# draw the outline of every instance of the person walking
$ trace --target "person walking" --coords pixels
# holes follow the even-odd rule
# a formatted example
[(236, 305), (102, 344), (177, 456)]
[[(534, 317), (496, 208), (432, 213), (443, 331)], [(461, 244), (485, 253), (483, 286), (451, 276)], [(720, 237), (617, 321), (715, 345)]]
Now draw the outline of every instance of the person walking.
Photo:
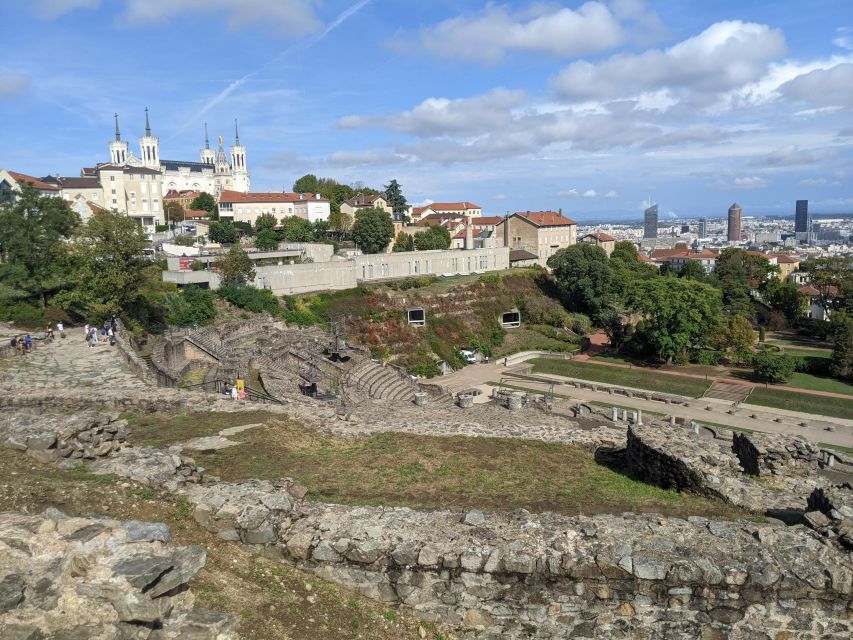
[(236, 401), (238, 399), (238, 395), (239, 393), (237, 388), (235, 384), (231, 389), (231, 396), (232, 400)]
[(64, 325), (61, 321), (57, 323), (57, 329), (60, 335), (61, 339), (65, 339)]
[(96, 328), (92, 327), (89, 331), (87, 339), (88, 347), (90, 350), (94, 348), (94, 346), (97, 341), (97, 332)]
[(48, 324), (45, 331), (46, 335), (46, 339), (53, 340), (54, 336), (53, 327), (49, 324)]
[(90, 334), (90, 326), (87, 322), (84, 326), (84, 339), (88, 342)]
[(33, 353), (33, 341), (30, 335), (26, 334), (24, 338), (24, 351), (27, 353)]

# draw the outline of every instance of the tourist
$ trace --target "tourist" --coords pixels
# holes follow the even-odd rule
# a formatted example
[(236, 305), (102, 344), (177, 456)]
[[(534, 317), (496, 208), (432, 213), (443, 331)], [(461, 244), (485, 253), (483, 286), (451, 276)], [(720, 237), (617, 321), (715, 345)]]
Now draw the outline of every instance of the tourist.
[(60, 334), (61, 339), (63, 339), (67, 336), (65, 336), (64, 327), (64, 325), (61, 321), (57, 323), (57, 329)]
[(19, 356), (24, 354), (24, 342), (22, 338), (18, 336), (16, 345)]
[(48, 324), (45, 331), (46, 335), (46, 339), (53, 340), (54, 336), (53, 327), (49, 324)]
[(84, 326), (84, 338), (88, 343), (90, 336), (90, 326), (87, 322)]
[(30, 335), (26, 334), (24, 341), (24, 351), (29, 353), (33, 352), (33, 341)]
[(235, 384), (231, 389), (231, 396), (232, 400), (236, 401), (238, 398), (239, 393), (237, 388)]
[(94, 348), (95, 344), (97, 341), (97, 331), (95, 327), (90, 327), (87, 339), (88, 347), (90, 350)]
[(108, 340), (110, 346), (114, 346), (115, 344), (115, 338), (114, 331), (112, 327), (109, 327), (107, 332)]
[(15, 336), (13, 336), (10, 341), (10, 345), (13, 350), (17, 350), (18, 338)]

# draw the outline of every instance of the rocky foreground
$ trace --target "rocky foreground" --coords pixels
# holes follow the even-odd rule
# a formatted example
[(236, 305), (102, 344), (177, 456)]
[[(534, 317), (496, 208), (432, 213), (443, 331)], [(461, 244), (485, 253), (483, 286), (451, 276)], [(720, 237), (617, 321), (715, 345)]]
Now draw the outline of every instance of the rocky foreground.
[(193, 596), (186, 584), (204, 565), (206, 553), (198, 546), (176, 548), (169, 545), (169, 532), (165, 525), (103, 519), (71, 518), (53, 509), (42, 515), (0, 513), (0, 637), (6, 640), (35, 640), (45, 638), (61, 638), (65, 640), (108, 639), (145, 640), (188, 639), (199, 640), (237, 640), (236, 623), (230, 616), (195, 608)]

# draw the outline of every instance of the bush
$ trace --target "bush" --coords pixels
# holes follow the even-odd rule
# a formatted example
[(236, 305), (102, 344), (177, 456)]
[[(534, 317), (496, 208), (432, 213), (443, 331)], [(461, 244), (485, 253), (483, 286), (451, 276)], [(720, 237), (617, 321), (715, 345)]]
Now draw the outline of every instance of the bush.
[(700, 349), (695, 351), (691, 355), (691, 360), (693, 363), (707, 366), (712, 366), (719, 365), (722, 361), (725, 354), (721, 351), (710, 349)]
[(42, 309), (26, 302), (19, 302), (2, 310), (2, 320), (11, 321), (24, 327), (34, 328), (46, 324), (46, 319)]
[(158, 224), (156, 225), (155, 226), (155, 232), (158, 233), (164, 232), (169, 230), (169, 225), (167, 224), (162, 225)]
[(765, 341), (766, 335), (766, 331), (764, 326), (760, 326), (759, 329), (759, 343), (764, 343)]
[(592, 322), (588, 316), (583, 313), (568, 313), (568, 319), (567, 326), (575, 333), (582, 336), (591, 333), (592, 329)]
[(196, 325), (203, 326), (209, 323), (216, 315), (213, 292), (194, 285), (188, 285), (181, 293), (168, 293), (165, 300), (166, 308), (166, 320), (170, 325), (183, 327)]
[(195, 241), (195, 238), (189, 235), (180, 235), (173, 238), (172, 242), (177, 245), (180, 246), (190, 247), (194, 245)]
[(798, 366), (798, 358), (794, 358), (769, 349), (763, 349), (753, 355), (753, 370), (757, 378), (772, 383), (783, 383), (790, 380)]
[(407, 369), (410, 374), (427, 378), (432, 378), (441, 375), (441, 370), (437, 363), (433, 361), (422, 361)]
[(194, 271), (201, 271), (205, 269), (205, 263), (201, 261), (197, 260), (191, 264), (191, 270)]
[(256, 313), (261, 313), (266, 312), (274, 316), (281, 316), (281, 309), (276, 298), (269, 289), (259, 289), (249, 286), (244, 287), (224, 286), (217, 289), (217, 295), (226, 300), (233, 305), (239, 308)]

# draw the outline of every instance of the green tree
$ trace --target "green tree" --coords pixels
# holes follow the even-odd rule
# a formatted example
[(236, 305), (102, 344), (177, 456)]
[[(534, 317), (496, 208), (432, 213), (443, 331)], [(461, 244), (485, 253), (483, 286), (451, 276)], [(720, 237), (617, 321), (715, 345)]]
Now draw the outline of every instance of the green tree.
[(352, 216), (339, 211), (331, 211), (329, 219), (330, 225), (330, 229), (338, 233), (343, 233), (348, 231), (354, 222)]
[(808, 297), (799, 292), (796, 284), (792, 282), (783, 282), (777, 279), (768, 284), (762, 297), (773, 310), (781, 312), (785, 317), (789, 324), (795, 325), (805, 316), (808, 306)]
[(616, 350), (620, 349), (624, 342), (627, 336), (627, 326), (623, 321), (621, 316), (617, 310), (613, 308), (607, 308), (600, 313), (599, 319), (602, 329), (608, 337), (611, 347)]
[(706, 279), (707, 274), (703, 266), (697, 260), (688, 260), (678, 271), (678, 277), (704, 282)]
[(174, 225), (175, 223), (182, 222), (185, 217), (185, 211), (179, 202), (173, 200), (166, 203), (164, 207), (164, 212), (167, 220)]
[(269, 228), (263, 228), (255, 235), (255, 247), (258, 249), (267, 251), (277, 249), (279, 244), (278, 235), (275, 231)]
[(666, 361), (685, 356), (690, 349), (704, 345), (713, 329), (719, 325), (722, 309), (720, 291), (709, 285), (689, 280), (668, 278), (640, 281), (632, 292), (629, 301), (630, 308), (644, 317), (638, 329), (657, 357)]
[(636, 246), (630, 241), (621, 241), (616, 243), (614, 249), (611, 253), (609, 262), (611, 275), (610, 283), (610, 292), (615, 300), (624, 305), (630, 292), (638, 281), (659, 277), (658, 269), (641, 261)]
[(256, 218), (254, 227), (257, 232), (259, 232), (264, 229), (272, 230), (278, 225), (278, 221), (274, 215), (270, 213), (263, 213)]
[(386, 211), (376, 208), (366, 208), (357, 212), (350, 234), (357, 246), (365, 253), (379, 253), (387, 247), (394, 234), (394, 228), (392, 218)]
[(209, 226), (209, 237), (212, 242), (223, 244), (232, 244), (237, 242), (237, 234), (234, 226), (229, 220), (212, 222)]
[(189, 285), (179, 292), (168, 292), (165, 297), (166, 319), (169, 325), (182, 327), (191, 326), (203, 326), (208, 324), (216, 315), (213, 292), (195, 285)]
[(112, 315), (121, 315), (137, 302), (144, 282), (147, 263), (142, 252), (148, 244), (143, 228), (133, 219), (117, 213), (102, 212), (94, 216), (76, 230), (69, 245), (72, 273), (73, 288), (57, 296), (61, 307), (89, 320), (101, 321)]
[(393, 248), (393, 252), (406, 252), (414, 250), (414, 240), (411, 234), (402, 231), (397, 236)]
[(778, 272), (778, 267), (771, 266), (766, 258), (747, 254), (743, 249), (731, 247), (723, 250), (716, 261), (715, 270), (715, 276), (723, 294), (723, 304), (730, 313), (742, 315), (751, 318), (755, 316), (755, 304), (751, 294), (751, 290), (764, 290), (770, 283), (770, 279), (773, 274)]
[(330, 222), (327, 220), (322, 220), (318, 219), (311, 223), (312, 227), (312, 240), (316, 242), (324, 243), (328, 241), (328, 234), (331, 228)]
[(414, 248), (419, 251), (425, 250), (448, 249), (451, 243), (451, 236), (449, 231), (446, 227), (435, 225), (428, 227), (426, 231), (417, 233), (413, 236), (413, 240)]
[(205, 192), (203, 192), (193, 200), (190, 206), (190, 209), (195, 210), (204, 210), (208, 212), (211, 220), (219, 220), (219, 210), (216, 201), (213, 196)]
[(728, 317), (723, 333), (725, 341), (725, 347), (734, 351), (743, 351), (752, 349), (755, 343), (755, 333), (749, 320), (742, 316), (737, 315)]
[(242, 287), (246, 286), (248, 282), (254, 280), (256, 273), (252, 261), (243, 249), (238, 245), (233, 245), (226, 255), (216, 261), (214, 265), (218, 270), (223, 286), (228, 287)]
[(311, 223), (307, 220), (294, 215), (283, 218), (281, 222), (281, 235), (283, 240), (290, 242), (311, 242), (313, 239), (313, 228)]
[(810, 282), (818, 291), (817, 302), (825, 312), (844, 307), (849, 312), (853, 312), (853, 268), (853, 261), (846, 257), (840, 256), (832, 256), (806, 260), (799, 265), (799, 271), (807, 272), (810, 278)]
[(793, 375), (798, 365), (798, 359), (780, 353), (772, 349), (765, 348), (758, 351), (752, 358), (753, 370), (756, 377), (764, 381), (772, 383), (783, 383), (789, 381)]
[(611, 280), (611, 271), (606, 252), (601, 247), (585, 243), (581, 243), (559, 250), (547, 260), (547, 265), (553, 270), (553, 275), (569, 310), (585, 313), (597, 319), (599, 313), (607, 307)]
[(293, 187), (293, 192), (298, 193), (316, 193), (320, 191), (319, 182), (317, 178), (314, 174), (306, 174), (294, 182)]
[(406, 199), (402, 192), (401, 187), (396, 179), (392, 179), (389, 184), (384, 186), (384, 194), (387, 202), (396, 216), (404, 216), (408, 208), (408, 204)]
[(853, 378), (853, 317), (844, 310), (837, 310), (832, 313), (830, 321), (830, 331), (833, 342), (833, 347), (830, 372), (834, 377), (849, 379)]
[(64, 264), (67, 246), (66, 241), (81, 221), (62, 198), (40, 196), (37, 190), (28, 185), (23, 187), (21, 194), (15, 203), (0, 208), (0, 299), (1, 307), (15, 299), (30, 299), (40, 307), (45, 307), (49, 296), (62, 288), (66, 280), (67, 270)]
[(610, 259), (613, 261), (619, 260), (626, 264), (642, 264), (636, 245), (632, 242), (628, 241), (620, 241), (615, 243), (614, 248), (610, 255)]

